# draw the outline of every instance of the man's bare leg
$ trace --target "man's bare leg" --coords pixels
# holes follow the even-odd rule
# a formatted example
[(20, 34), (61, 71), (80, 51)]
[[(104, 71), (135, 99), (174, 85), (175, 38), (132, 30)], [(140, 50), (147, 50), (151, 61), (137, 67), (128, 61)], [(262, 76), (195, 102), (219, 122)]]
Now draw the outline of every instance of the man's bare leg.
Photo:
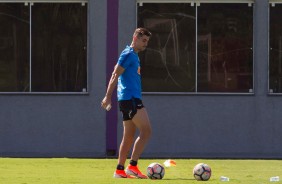
[(120, 145), (119, 153), (118, 164), (124, 166), (126, 160), (130, 150), (134, 142), (135, 134), (136, 130), (136, 126), (135, 125), (132, 121), (133, 120), (126, 120), (128, 121), (123, 121), (123, 126), (124, 128), (122, 141)]
[(141, 108), (143, 109), (138, 109), (136, 114), (133, 118), (132, 120), (134, 124), (139, 130), (139, 135), (134, 144), (133, 150), (132, 153), (131, 160), (137, 161), (142, 153), (151, 135), (152, 129), (151, 131), (151, 126), (149, 118), (147, 113), (146, 108)]
[(137, 165), (137, 162), (145, 147), (151, 135), (151, 127), (150, 122), (148, 117), (147, 112), (145, 108), (141, 108), (143, 109), (138, 109), (136, 114), (133, 118), (132, 120), (135, 126), (137, 127), (139, 131), (139, 135), (135, 141), (131, 157), (130, 163), (126, 169), (126, 173), (130, 175), (132, 175), (136, 177), (144, 179), (148, 177), (142, 173), (139, 169)]

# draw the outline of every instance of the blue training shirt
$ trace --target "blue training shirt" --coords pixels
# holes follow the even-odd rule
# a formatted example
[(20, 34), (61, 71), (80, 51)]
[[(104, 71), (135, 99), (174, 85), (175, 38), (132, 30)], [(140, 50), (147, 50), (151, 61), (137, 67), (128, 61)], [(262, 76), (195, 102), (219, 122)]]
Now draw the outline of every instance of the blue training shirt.
[(141, 99), (141, 84), (140, 65), (140, 61), (138, 55), (131, 46), (127, 46), (126, 47), (122, 52), (117, 63), (119, 65), (125, 69), (123, 73), (120, 75), (118, 79), (117, 92), (118, 101), (123, 100), (129, 100), (133, 98), (137, 98)]

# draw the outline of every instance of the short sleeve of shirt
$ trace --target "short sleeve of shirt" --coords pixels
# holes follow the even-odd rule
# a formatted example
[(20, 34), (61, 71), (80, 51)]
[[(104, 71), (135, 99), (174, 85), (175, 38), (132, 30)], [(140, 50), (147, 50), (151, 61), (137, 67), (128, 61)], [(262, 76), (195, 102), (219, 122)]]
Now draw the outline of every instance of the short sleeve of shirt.
[(128, 66), (130, 65), (130, 59), (128, 59), (130, 56), (130, 52), (126, 50), (123, 52), (122, 52), (120, 56), (118, 61), (118, 65), (119, 65), (125, 69), (129, 67)]

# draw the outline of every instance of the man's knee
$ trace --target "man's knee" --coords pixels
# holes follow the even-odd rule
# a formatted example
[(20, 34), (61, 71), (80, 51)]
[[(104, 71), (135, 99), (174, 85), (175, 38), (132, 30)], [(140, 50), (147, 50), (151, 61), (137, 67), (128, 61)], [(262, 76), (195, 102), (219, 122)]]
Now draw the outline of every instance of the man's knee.
[(149, 126), (145, 128), (144, 127), (141, 131), (140, 129), (140, 138), (147, 139), (149, 139), (151, 137), (152, 131), (151, 127)]

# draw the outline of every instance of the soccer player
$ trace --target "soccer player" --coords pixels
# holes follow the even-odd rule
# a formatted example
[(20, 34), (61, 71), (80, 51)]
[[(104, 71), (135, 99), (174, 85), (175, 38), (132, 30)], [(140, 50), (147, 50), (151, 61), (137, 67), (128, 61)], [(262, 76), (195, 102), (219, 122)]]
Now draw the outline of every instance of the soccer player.
[[(140, 178), (148, 178), (138, 168), (137, 164), (138, 160), (144, 149), (151, 135), (151, 124), (145, 107), (142, 102), (141, 87), (140, 64), (138, 53), (146, 49), (147, 45), (152, 34), (146, 28), (137, 28), (133, 35), (131, 45), (126, 47), (122, 52), (115, 67), (108, 85), (107, 91), (105, 96), (101, 103), (101, 106), (106, 109), (111, 103), (111, 97), (116, 85), (117, 85), (117, 92), (119, 107), (123, 117), (123, 137), (120, 145), (119, 152), (118, 162), (116, 170), (114, 173), (114, 178), (131, 178), (135, 177)], [(130, 162), (125, 171), (124, 167), (127, 157), (133, 144), (133, 148)], [(135, 133), (138, 128), (139, 132), (139, 136), (135, 139)]]

